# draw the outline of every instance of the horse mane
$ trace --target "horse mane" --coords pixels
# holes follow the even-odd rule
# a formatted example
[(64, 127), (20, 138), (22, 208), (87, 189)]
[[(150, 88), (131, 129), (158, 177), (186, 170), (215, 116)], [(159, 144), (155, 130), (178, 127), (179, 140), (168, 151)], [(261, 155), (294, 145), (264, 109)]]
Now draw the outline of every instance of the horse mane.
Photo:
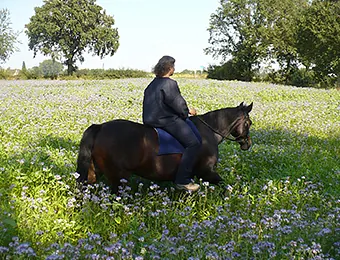
[(211, 124), (217, 127), (219, 124), (223, 123), (223, 125), (233, 122), (238, 116), (238, 115), (237, 111), (239, 107), (229, 107), (225, 108), (221, 108), (216, 110), (210, 111), (202, 115), (201, 115), (204, 119), (205, 120)]

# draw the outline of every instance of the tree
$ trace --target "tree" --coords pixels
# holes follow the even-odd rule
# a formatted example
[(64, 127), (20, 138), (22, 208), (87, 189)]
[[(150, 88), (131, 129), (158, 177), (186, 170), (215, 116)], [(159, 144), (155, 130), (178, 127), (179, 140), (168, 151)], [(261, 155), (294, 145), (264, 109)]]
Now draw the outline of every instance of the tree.
[(29, 78), (29, 73), (26, 67), (25, 61), (23, 61), (21, 71), (20, 70), (20, 75), (21, 77), (26, 79)]
[(39, 51), (45, 55), (50, 55), (54, 59), (60, 59), (67, 67), (68, 75), (71, 75), (76, 69), (75, 63), (78, 59), (82, 63), (84, 60), (83, 53), (87, 51), (102, 58), (107, 55), (113, 56), (119, 46), (119, 39), (118, 30), (113, 27), (115, 22), (112, 16), (106, 14), (105, 10), (101, 7), (97, 5), (95, 0), (44, 0), (44, 6), (35, 8), (35, 15), (30, 18), (30, 22), (26, 26), (27, 30), (26, 33), (29, 39), (29, 48), (34, 51), (34, 58)]
[(38, 79), (42, 77), (42, 72), (40, 67), (36, 66), (33, 67), (28, 70), (29, 78), (32, 79)]
[(261, 36), (263, 41), (267, 47), (268, 60), (270, 60), (278, 63), (285, 83), (288, 83), (290, 78), (300, 66), (296, 45), (297, 41), (297, 31), (299, 20), (304, 10), (308, 5), (308, 0), (282, 0), (278, 1), (266, 0), (258, 0), (259, 4), (260, 12), (264, 18), (265, 23), (263, 25), (262, 35)]
[(217, 9), (216, 13), (212, 14), (210, 20), (210, 26), (208, 30), (210, 34), (209, 42), (211, 46), (205, 49), (206, 54), (211, 54), (215, 57), (222, 57), (223, 62), (231, 58), (232, 58), (234, 64), (238, 64), (238, 67), (244, 71), (240, 71), (244, 80), (250, 81), (253, 77), (253, 73), (259, 66), (261, 59), (265, 57), (265, 47), (262, 43), (261, 36), (261, 29), (264, 22), (262, 17), (258, 13), (257, 2), (253, 0), (228, 0), (230, 1), (221, 0), (220, 2), (221, 6)]
[(311, 66), (321, 84), (329, 85), (328, 79), (335, 81), (337, 79), (338, 86), (340, 86), (340, 14), (340, 1), (324, 1), (316, 0), (311, 3), (310, 7), (306, 9), (303, 16), (301, 16), (298, 31), (298, 38), (297, 47), (302, 63), (306, 64), (306, 66)]
[(209, 66), (208, 71), (208, 78), (216, 79), (221, 80), (234, 80), (249, 81), (248, 74), (244, 75), (243, 73), (247, 70), (244, 68), (242, 68), (243, 64), (237, 63), (239, 62), (233, 59), (231, 59), (227, 61), (227, 62), (220, 66)]
[(296, 23), (297, 18), (301, 10), (305, 5), (308, 0), (282, 0), (278, 1), (272, 0), (220, 0), (221, 6), (217, 9), (216, 13), (211, 15), (209, 31), (210, 35), (209, 42), (211, 46), (205, 49), (207, 54), (213, 54), (214, 57), (220, 56), (224, 61), (232, 58), (232, 62), (228, 64), (228, 66), (232, 64), (234, 69), (238, 69), (239, 74), (243, 80), (251, 80), (263, 61), (268, 60), (278, 61), (281, 67), (287, 70), (292, 66), (297, 59), (295, 47)]
[(19, 37), (20, 32), (14, 32), (12, 28), (11, 27), (10, 14), (8, 10), (6, 9), (1, 9), (0, 12), (0, 63), (5, 63), (7, 59), (9, 59), (10, 55), (14, 53), (14, 52), (18, 50), (15, 46), (15, 44), (20, 42), (17, 39), (18, 35)]
[(22, 71), (26, 71), (27, 69), (26, 68), (25, 61), (23, 61), (22, 66)]
[(63, 69), (63, 65), (61, 63), (54, 60), (46, 60), (39, 64), (39, 67), (42, 73), (45, 78), (49, 78), (53, 79), (57, 78), (57, 77)]

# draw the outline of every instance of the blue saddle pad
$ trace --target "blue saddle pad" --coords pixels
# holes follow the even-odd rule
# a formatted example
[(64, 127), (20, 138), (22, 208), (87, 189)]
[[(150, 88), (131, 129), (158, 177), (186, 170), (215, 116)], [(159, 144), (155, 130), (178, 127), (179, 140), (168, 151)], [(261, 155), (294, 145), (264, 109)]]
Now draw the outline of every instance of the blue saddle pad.
[[(159, 150), (158, 155), (171, 154), (179, 153), (183, 154), (184, 148), (177, 139), (176, 139), (170, 134), (164, 130), (159, 128), (155, 128), (158, 134), (159, 146)], [(199, 131), (191, 120), (187, 119), (186, 121), (187, 123), (191, 128), (196, 136), (200, 141), (201, 142), (202, 140)]]

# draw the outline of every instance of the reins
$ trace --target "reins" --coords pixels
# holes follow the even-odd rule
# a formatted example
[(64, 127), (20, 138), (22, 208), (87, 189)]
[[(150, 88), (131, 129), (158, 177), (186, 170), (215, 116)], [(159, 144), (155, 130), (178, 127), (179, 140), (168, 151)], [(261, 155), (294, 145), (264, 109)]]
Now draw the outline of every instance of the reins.
[(231, 128), (230, 126), (229, 130), (226, 135), (223, 134), (215, 129), (211, 126), (205, 121), (200, 117), (202, 116), (197, 116), (198, 119), (211, 130), (215, 133), (221, 136), (222, 138), (222, 142), (224, 138), (228, 140), (237, 142), (239, 138), (240, 137), (238, 137), (234, 139), (228, 137), (231, 133), (236, 124), (240, 119), (235, 120), (231, 125)]

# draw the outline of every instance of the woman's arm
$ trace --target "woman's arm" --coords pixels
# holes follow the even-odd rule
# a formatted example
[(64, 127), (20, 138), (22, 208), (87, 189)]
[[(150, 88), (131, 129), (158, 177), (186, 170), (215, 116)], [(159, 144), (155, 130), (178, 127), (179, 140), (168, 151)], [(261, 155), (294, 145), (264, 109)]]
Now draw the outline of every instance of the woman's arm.
[(181, 118), (185, 119), (188, 117), (189, 111), (187, 104), (185, 100), (182, 96), (179, 89), (176, 81), (169, 81), (170, 84), (167, 84), (167, 86), (163, 88), (164, 98), (164, 103), (173, 109), (177, 115), (178, 114)]

